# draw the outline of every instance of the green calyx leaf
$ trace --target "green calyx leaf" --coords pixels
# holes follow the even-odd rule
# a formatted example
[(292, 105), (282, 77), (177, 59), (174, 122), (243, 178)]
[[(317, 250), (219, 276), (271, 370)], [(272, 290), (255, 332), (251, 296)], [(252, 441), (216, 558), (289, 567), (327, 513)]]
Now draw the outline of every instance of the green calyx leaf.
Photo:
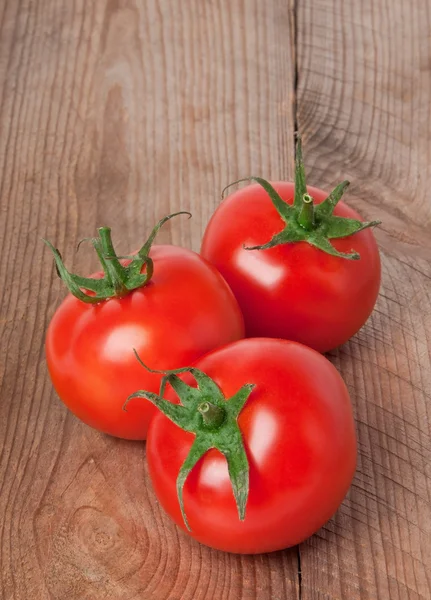
[[(111, 237), (111, 228), (102, 226), (98, 230), (99, 236), (95, 238), (86, 238), (79, 243), (78, 248), (83, 241), (91, 241), (100, 261), (104, 274), (103, 278), (89, 278), (70, 273), (64, 265), (60, 252), (48, 241), (43, 239), (44, 243), (48, 246), (53, 254), (57, 273), (65, 283), (70, 293), (83, 302), (91, 304), (95, 304), (110, 298), (122, 298), (133, 290), (145, 285), (150, 281), (153, 274), (153, 262), (149, 255), (152, 244), (158, 232), (165, 222), (176, 216), (184, 214), (191, 216), (189, 212), (181, 211), (167, 216), (160, 220), (153, 229), (149, 237), (137, 254), (129, 256), (118, 256), (115, 252)], [(126, 267), (120, 263), (120, 259), (130, 259), (130, 263)], [(91, 295), (82, 290), (91, 291)]]
[(285, 224), (284, 229), (273, 236), (271, 240), (261, 245), (245, 248), (249, 250), (264, 250), (282, 244), (304, 241), (331, 255), (350, 260), (360, 260), (360, 255), (353, 250), (349, 253), (338, 252), (329, 241), (333, 239), (348, 237), (364, 229), (378, 225), (381, 221), (362, 222), (358, 220), (334, 216), (333, 211), (349, 184), (346, 180), (338, 185), (321, 204), (315, 205), (312, 198), (307, 191), (304, 164), (302, 156), (302, 147), (301, 136), (297, 137), (295, 172), (295, 191), (293, 205), (286, 203), (270, 183), (260, 177), (251, 177), (239, 180), (229, 185), (223, 191), (222, 198), (226, 189), (240, 182), (251, 181), (258, 183), (268, 194), (275, 208)]
[[(160, 393), (156, 394), (142, 390), (136, 392), (127, 398), (126, 405), (132, 398), (145, 398), (151, 402), (174, 423), (185, 431), (195, 434), (194, 442), (179, 472), (176, 485), (178, 498), (185, 525), (190, 530), (184, 506), (183, 490), (186, 479), (196, 464), (209, 449), (215, 448), (223, 454), (227, 461), (229, 474), (240, 520), (244, 520), (249, 488), (249, 465), (243, 442), (242, 435), (237, 422), (240, 413), (254, 388), (254, 384), (245, 384), (231, 399), (226, 399), (222, 391), (212, 379), (199, 369), (191, 367), (167, 371), (155, 371), (145, 365), (135, 351), (138, 360), (149, 372), (163, 374)], [(171, 384), (182, 404), (173, 404), (162, 397), (167, 383)], [(180, 379), (177, 374), (189, 372), (197, 382), (197, 387), (190, 386)]]

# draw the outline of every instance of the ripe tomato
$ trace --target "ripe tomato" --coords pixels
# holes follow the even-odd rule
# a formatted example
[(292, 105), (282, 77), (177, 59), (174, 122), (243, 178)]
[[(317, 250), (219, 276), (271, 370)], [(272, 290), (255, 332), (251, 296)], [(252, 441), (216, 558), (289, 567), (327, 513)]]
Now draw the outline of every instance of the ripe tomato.
[(145, 439), (149, 422), (156, 409), (148, 402), (131, 402), (127, 413), (122, 410), (126, 397), (141, 386), (157, 392), (161, 376), (148, 373), (140, 366), (133, 352), (133, 348), (150, 359), (152, 364), (164, 369), (186, 366), (205, 353), (219, 346), (242, 337), (244, 332), (242, 315), (231, 291), (216, 269), (192, 251), (169, 245), (159, 245), (152, 248), (150, 254), (154, 269), (151, 280), (143, 287), (135, 289), (123, 297), (110, 299), (96, 304), (88, 304), (69, 294), (54, 314), (47, 332), (46, 343), (47, 364), (54, 387), (62, 400), (74, 414), (87, 424), (108, 434), (129, 439)]
[[(241, 387), (251, 383), (256, 385), (245, 390), (247, 399), (234, 424), (222, 420), (216, 429), (203, 430), (204, 405), (211, 403), (211, 395), (199, 385), (203, 403), (198, 399), (192, 410), (193, 399), (183, 394), (182, 405), (173, 410), (190, 411), (183, 430), (159, 411), (150, 424), (146, 446), (149, 471), (156, 495), (166, 511), (179, 527), (186, 529), (177, 495), (177, 480), (180, 470), (192, 447), (199, 458), (199, 445), (205, 450), (205, 434), (211, 444), (225, 427), (239, 426), (249, 467), (249, 488), (244, 521), (239, 519), (225, 456), (229, 459), (229, 470), (237, 476), (237, 492), (240, 497), (246, 486), (232, 457), (234, 450), (231, 433), (224, 434), (222, 449), (225, 455), (213, 447), (204, 454), (193, 468), (193, 461), (188, 463), (189, 474), (183, 488), (184, 509), (193, 538), (211, 547), (235, 553), (256, 553), (274, 551), (298, 544), (317, 530), (332, 516), (345, 496), (354, 474), (356, 462), (356, 439), (351, 405), (346, 387), (340, 375), (329, 361), (319, 353), (298, 343), (281, 340), (258, 338), (238, 341), (210, 353), (196, 362), (195, 367), (211, 377), (224, 394), (221, 405), (227, 406), (236, 398)], [(165, 395), (167, 412), (172, 412), (172, 405), (180, 401), (171, 386), (167, 385)], [(180, 376), (180, 380), (196, 388), (191, 373)], [(152, 398), (165, 411), (162, 399)]]
[[(372, 311), (377, 298), (380, 284), (380, 260), (377, 245), (371, 229), (358, 230), (362, 224), (357, 213), (341, 201), (332, 210), (331, 223), (316, 221), (315, 226), (325, 233), (330, 225), (329, 239), (333, 240), (332, 246), (324, 235), (316, 240), (313, 228), (308, 231), (302, 230), (302, 241), (294, 241), (298, 232), (301, 240), (301, 229), (298, 225), (298, 212), (284, 219), (277, 210), (266, 190), (261, 185), (255, 184), (238, 190), (223, 201), (210, 220), (204, 235), (201, 254), (216, 266), (233, 290), (244, 315), (247, 337), (262, 336), (283, 338), (301, 342), (321, 352), (325, 352), (344, 343), (362, 327)], [(272, 184), (281, 199), (281, 205), (294, 207), (295, 185), (289, 182), (277, 182)], [(328, 195), (320, 189), (309, 187), (305, 189), (314, 200), (315, 213)], [(292, 227), (291, 242), (280, 241), (271, 247), (268, 241), (277, 237), (287, 223), (286, 232)], [(353, 248), (360, 256), (352, 255), (348, 258), (327, 253), (333, 252), (349, 253)], [(339, 237), (340, 227), (346, 232), (353, 231), (354, 235)], [(262, 249), (245, 249), (262, 245)], [(343, 221), (340, 217), (348, 218), (355, 221)], [(378, 224), (373, 222), (364, 226)]]

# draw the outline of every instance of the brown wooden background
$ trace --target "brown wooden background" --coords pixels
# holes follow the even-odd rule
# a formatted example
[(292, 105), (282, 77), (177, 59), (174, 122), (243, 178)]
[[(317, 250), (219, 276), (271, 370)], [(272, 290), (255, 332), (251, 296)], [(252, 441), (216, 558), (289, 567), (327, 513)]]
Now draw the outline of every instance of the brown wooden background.
[[(0, 0), (0, 390), (0, 587), (1, 599), (111, 600), (241, 600), (414, 600), (431, 598), (431, 359), (431, 118), (431, 5), (429, 0)], [(75, 243), (103, 224), (113, 224), (122, 254), (137, 246), (156, 219), (179, 208), (193, 211), (193, 221), (177, 220), (161, 232), (159, 240), (199, 248), (199, 239), (224, 184), (250, 174), (276, 178), (291, 177), (295, 130), (302, 130), (310, 183), (327, 189), (343, 177), (353, 181), (347, 200), (367, 219), (381, 218), (384, 223), (376, 233), (382, 251), (383, 281), (379, 302), (370, 321), (356, 337), (330, 356), (347, 381), (355, 408), (360, 458), (351, 492), (334, 519), (301, 547), (269, 555), (242, 557), (215, 552), (190, 540), (163, 515), (148, 484), (144, 445), (108, 438), (80, 424), (56, 398), (46, 373), (43, 345), (45, 326), (64, 295), (41, 235), (57, 243), (69, 265), (84, 273), (96, 267), (88, 247), (75, 254)]]

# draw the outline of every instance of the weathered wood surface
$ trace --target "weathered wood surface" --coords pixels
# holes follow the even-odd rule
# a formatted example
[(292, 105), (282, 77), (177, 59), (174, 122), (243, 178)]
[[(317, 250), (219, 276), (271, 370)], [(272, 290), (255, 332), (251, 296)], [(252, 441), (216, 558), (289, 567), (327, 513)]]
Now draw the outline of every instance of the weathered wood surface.
[[(374, 0), (243, 0), (141, 1), (3, 0), (0, 4), (0, 570), (0, 597), (6, 600), (193, 599), (428, 600), (431, 596), (431, 356), (431, 204), (428, 191), (431, 181), (431, 91), (430, 4), (425, 0), (411, 2)], [(357, 474), (348, 497), (333, 520), (300, 548), (256, 557), (230, 556), (198, 545), (176, 529), (160, 510), (147, 480), (144, 445), (111, 439), (80, 424), (56, 398), (47, 376), (43, 348), (45, 327), (64, 294), (40, 237), (54, 240), (70, 266), (83, 272), (96, 266), (86, 248), (75, 254), (76, 242), (103, 224), (115, 224), (115, 238), (122, 238), (121, 253), (136, 247), (155, 219), (179, 208), (193, 211), (193, 221), (177, 222), (162, 231), (159, 239), (198, 248), (202, 231), (225, 183), (250, 173), (275, 178), (290, 178), (294, 144), (293, 131), (302, 130), (310, 182), (328, 188), (341, 177), (352, 180), (348, 201), (366, 217), (385, 221), (377, 235), (382, 250), (383, 284), (377, 308), (364, 330), (330, 357), (347, 381), (355, 408), (360, 454)]]

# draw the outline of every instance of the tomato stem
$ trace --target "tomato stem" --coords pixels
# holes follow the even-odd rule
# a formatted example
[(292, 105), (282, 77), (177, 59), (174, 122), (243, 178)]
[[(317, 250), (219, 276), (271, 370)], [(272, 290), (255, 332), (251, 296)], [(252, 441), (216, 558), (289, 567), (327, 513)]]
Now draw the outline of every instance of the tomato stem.
[[(182, 211), (167, 216), (160, 220), (153, 229), (149, 237), (138, 253), (131, 256), (118, 256), (115, 251), (111, 236), (111, 227), (101, 227), (97, 230), (100, 236), (91, 240), (104, 272), (104, 278), (86, 278), (69, 272), (63, 262), (60, 252), (48, 240), (43, 240), (50, 249), (54, 257), (57, 272), (67, 287), (70, 293), (83, 302), (94, 304), (112, 298), (121, 298), (136, 289), (144, 286), (150, 281), (153, 274), (153, 262), (149, 255), (152, 243), (163, 224), (172, 218), (181, 214), (186, 214), (191, 217), (190, 213)], [(129, 263), (125, 267), (119, 259), (128, 259)], [(91, 291), (92, 294), (85, 293)]]
[(100, 243), (104, 260), (104, 266), (105, 273), (109, 278), (114, 290), (115, 297), (122, 297), (128, 294), (128, 290), (126, 286), (127, 276), (127, 271), (120, 263), (117, 256), (112, 242), (111, 231), (111, 227), (100, 227), (98, 230), (100, 238)]
[[(196, 464), (211, 448), (216, 448), (227, 459), (229, 475), (240, 521), (244, 520), (249, 489), (249, 465), (238, 421), (239, 415), (254, 388), (254, 384), (245, 384), (231, 398), (226, 398), (216, 382), (203, 372), (194, 367), (189, 367), (167, 371), (155, 371), (146, 366), (135, 351), (137, 358), (142, 366), (150, 372), (164, 373), (159, 394), (140, 389), (127, 399), (126, 404), (133, 398), (143, 398), (150, 401), (167, 417), (181, 429), (195, 434), (195, 438), (188, 454), (180, 469), (176, 484), (179, 503), (185, 526), (190, 530), (184, 506), (183, 489), (188, 476)], [(163, 393), (168, 382), (180, 398), (181, 404), (174, 403), (164, 398)], [(177, 374), (189, 372), (195, 380), (197, 387), (185, 383)]]
[(209, 429), (216, 429), (222, 425), (226, 417), (226, 411), (221, 407), (217, 406), (210, 402), (206, 401), (198, 406), (197, 409), (201, 414), (204, 425)]
[(298, 217), (298, 222), (305, 230), (310, 231), (314, 228), (315, 223), (314, 214), (314, 202), (312, 196), (305, 192), (302, 197), (302, 205)]
[(347, 238), (365, 229), (378, 225), (380, 221), (363, 222), (359, 220), (339, 216), (333, 214), (336, 207), (349, 183), (345, 181), (335, 187), (325, 200), (319, 204), (314, 205), (313, 199), (307, 192), (305, 170), (303, 158), (301, 138), (298, 134), (297, 141), (295, 167), (295, 186), (293, 203), (283, 199), (275, 188), (263, 178), (254, 176), (239, 180), (235, 183), (246, 181), (252, 181), (258, 184), (265, 190), (279, 215), (284, 223), (283, 229), (273, 235), (271, 239), (260, 245), (254, 245), (244, 248), (248, 250), (266, 250), (284, 244), (291, 244), (301, 242), (306, 242), (326, 253), (343, 259), (356, 260), (360, 258), (359, 254), (353, 250), (347, 253), (338, 251), (329, 240), (341, 238)]

